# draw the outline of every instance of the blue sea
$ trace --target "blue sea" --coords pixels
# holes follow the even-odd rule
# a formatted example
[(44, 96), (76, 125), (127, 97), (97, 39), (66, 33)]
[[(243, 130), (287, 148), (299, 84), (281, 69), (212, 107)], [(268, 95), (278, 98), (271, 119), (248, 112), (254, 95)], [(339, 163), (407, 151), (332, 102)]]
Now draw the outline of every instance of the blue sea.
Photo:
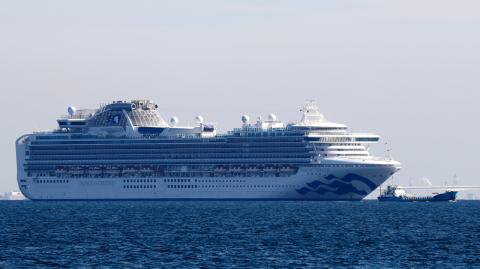
[(86, 202), (54, 202), (4, 201), (0, 204), (0, 268), (287, 268), (480, 268), (480, 201), (461, 201), (454, 203), (381, 203), (374, 201), (350, 202), (242, 201), (216, 201)]

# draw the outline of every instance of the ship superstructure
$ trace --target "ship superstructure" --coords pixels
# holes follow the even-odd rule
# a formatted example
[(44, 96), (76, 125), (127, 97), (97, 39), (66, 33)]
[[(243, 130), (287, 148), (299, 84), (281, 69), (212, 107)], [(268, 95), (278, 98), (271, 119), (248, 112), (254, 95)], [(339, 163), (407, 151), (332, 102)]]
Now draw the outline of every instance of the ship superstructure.
[(36, 133), (21, 136), (16, 142), (18, 183), (21, 191), (27, 198), (35, 200), (148, 199), (289, 199), (312, 200), (360, 200), (373, 191), (400, 168), (400, 164), (392, 159), (370, 156), (368, 146), (379, 141), (379, 135), (365, 133), (349, 133), (345, 125), (327, 121), (313, 102), (307, 103), (302, 109), (302, 118), (299, 122), (285, 124), (272, 114), (265, 120), (251, 121), (247, 115), (242, 116), (242, 126), (224, 134), (218, 134), (216, 124), (205, 122), (201, 116), (196, 117), (196, 126), (178, 127), (178, 119), (174, 117), (169, 122), (165, 121), (158, 111), (158, 106), (150, 100), (116, 101), (95, 110), (78, 110), (69, 106), (69, 115), (58, 120), (58, 129), (50, 132)]

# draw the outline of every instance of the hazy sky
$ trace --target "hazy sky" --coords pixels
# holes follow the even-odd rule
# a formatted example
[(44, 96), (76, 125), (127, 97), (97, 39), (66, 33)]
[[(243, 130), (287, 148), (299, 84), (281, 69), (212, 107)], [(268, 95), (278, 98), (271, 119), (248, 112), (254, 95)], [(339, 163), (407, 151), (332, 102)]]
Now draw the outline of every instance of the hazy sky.
[[(435, 184), (442, 184), (457, 172), (459, 184), (480, 185), (478, 168), (480, 99), (480, 1), (470, 1), (197, 1), (2, 1), (0, 5), (0, 87), (3, 112), (0, 140), (2, 176), (0, 180), (0, 192), (17, 189), (14, 140), (22, 134), (55, 127), (57, 117), (65, 113), (67, 106), (96, 108), (99, 103), (128, 98), (149, 97), (157, 102), (164, 117), (178, 116), (181, 123), (193, 122), (195, 116), (201, 114), (209, 121), (217, 121), (222, 131), (241, 125), (240, 116), (246, 112), (253, 118), (273, 112), (282, 120), (289, 121), (299, 119), (298, 109), (306, 99), (316, 99), (327, 119), (347, 124), (355, 131), (372, 131), (382, 136), (383, 141), (391, 142), (392, 154), (404, 167), (394, 180), (402, 184), (421, 184), (418, 178), (427, 177)], [(384, 156), (386, 147), (379, 144), (373, 151)]]

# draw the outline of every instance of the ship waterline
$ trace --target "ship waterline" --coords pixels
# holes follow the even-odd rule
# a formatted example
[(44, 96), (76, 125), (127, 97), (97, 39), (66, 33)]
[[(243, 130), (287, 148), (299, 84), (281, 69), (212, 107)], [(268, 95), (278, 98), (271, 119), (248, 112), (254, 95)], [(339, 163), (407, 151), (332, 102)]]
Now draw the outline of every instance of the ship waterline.
[(302, 119), (298, 122), (285, 125), (272, 114), (267, 119), (251, 123), (247, 115), (242, 116), (242, 127), (223, 134), (217, 134), (216, 124), (204, 122), (201, 116), (197, 116), (197, 126), (180, 127), (175, 117), (168, 124), (157, 111), (158, 106), (149, 100), (135, 100), (130, 102), (118, 101), (101, 107), (97, 110), (77, 110), (70, 106), (68, 115), (58, 120), (59, 128), (51, 132), (35, 133), (22, 136), (16, 141), (17, 163), (17, 179), (21, 192), (30, 200), (61, 200), (212, 199), (274, 199), (309, 200), (361, 200), (401, 168), (399, 163), (391, 159), (371, 156), (367, 149), (369, 144), (378, 143), (380, 137), (374, 134), (348, 133), (347, 126), (327, 121), (312, 102), (302, 108)]

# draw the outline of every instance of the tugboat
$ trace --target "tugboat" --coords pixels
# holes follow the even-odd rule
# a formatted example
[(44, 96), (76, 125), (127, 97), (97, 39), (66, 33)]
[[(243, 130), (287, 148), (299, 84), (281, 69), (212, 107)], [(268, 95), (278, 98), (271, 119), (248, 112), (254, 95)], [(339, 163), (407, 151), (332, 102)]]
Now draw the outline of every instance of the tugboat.
[(414, 196), (406, 193), (402, 187), (396, 186), (388, 186), (385, 190), (381, 192), (380, 196), (378, 198), (379, 201), (404, 202), (446, 202), (455, 201), (458, 191), (447, 190), (442, 193), (433, 193), (433, 195), (427, 196)]

